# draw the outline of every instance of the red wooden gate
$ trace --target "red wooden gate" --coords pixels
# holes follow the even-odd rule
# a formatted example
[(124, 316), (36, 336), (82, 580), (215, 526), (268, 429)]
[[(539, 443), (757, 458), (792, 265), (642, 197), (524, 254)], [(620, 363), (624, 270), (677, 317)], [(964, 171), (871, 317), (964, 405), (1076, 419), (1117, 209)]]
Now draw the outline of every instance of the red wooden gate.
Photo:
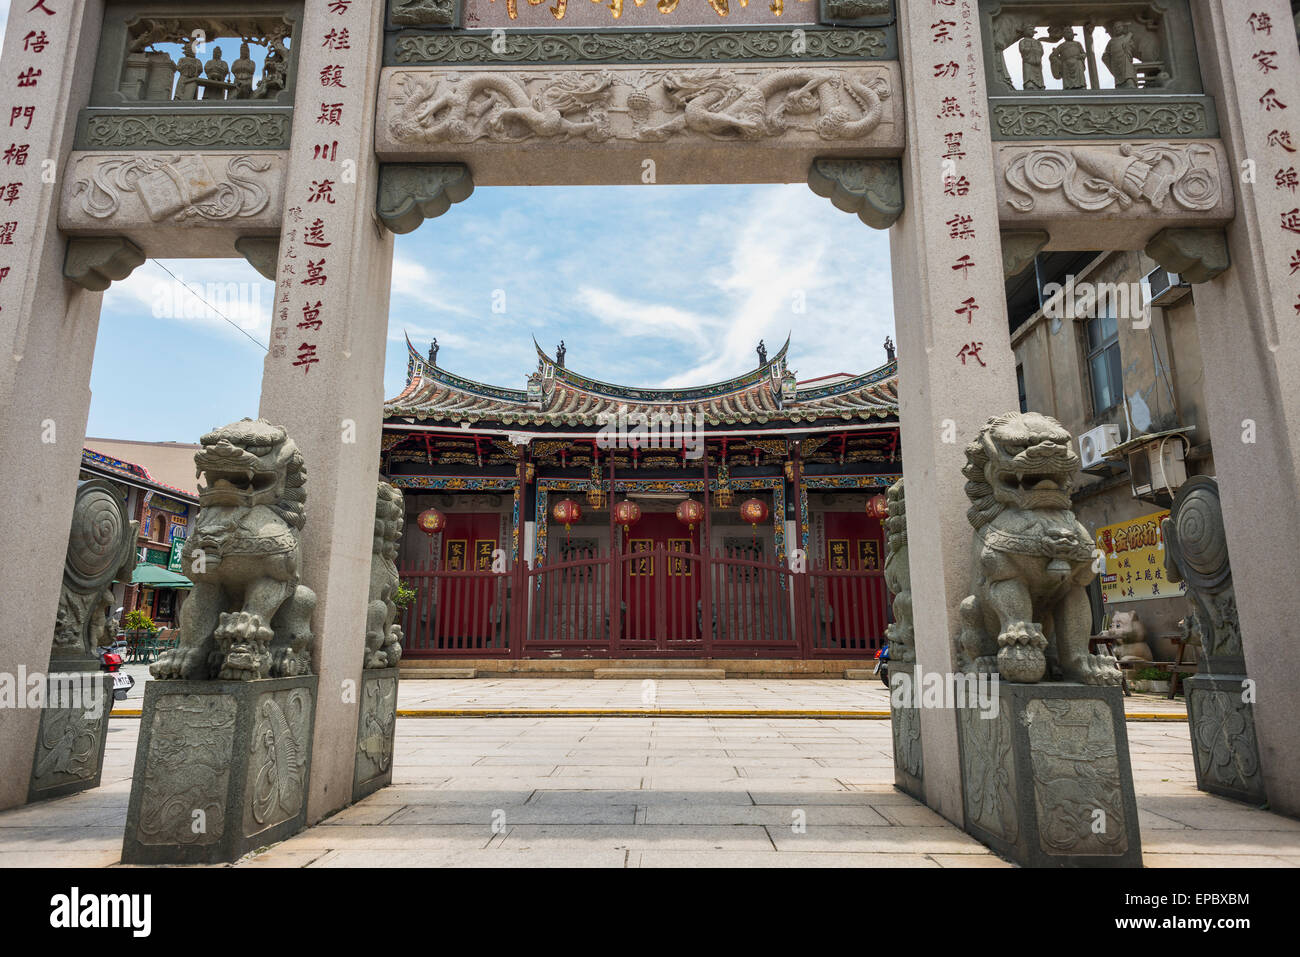
[(672, 549), (661, 541), (648, 550), (602, 555), (591, 549), (530, 569), (519, 562), (503, 573), (486, 569), (432, 570), (424, 562), (401, 570), (401, 578), (418, 593), (402, 616), (405, 655), (412, 657), (810, 657), (870, 658), (882, 644), (890, 599), (880, 570), (826, 568), (819, 563), (798, 574), (782, 563), (754, 559), (739, 551), (706, 553)]

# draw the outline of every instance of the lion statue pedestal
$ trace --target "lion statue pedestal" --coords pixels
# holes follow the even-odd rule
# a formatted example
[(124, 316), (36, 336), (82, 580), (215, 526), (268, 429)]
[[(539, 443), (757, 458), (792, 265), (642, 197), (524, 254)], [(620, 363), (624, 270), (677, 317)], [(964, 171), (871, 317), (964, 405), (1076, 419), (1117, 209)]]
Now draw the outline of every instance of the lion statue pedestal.
[(156, 680), (147, 683), (121, 861), (130, 864), (231, 862), (253, 849), (285, 839), (305, 827), (317, 680), (311, 673), (311, 618), (316, 595), (299, 581), (301, 558), (300, 532), (305, 521), (306, 473), (299, 450), (281, 427), (247, 419), (204, 434), (194, 462), (202, 477), (198, 521), (182, 552), (183, 568), (196, 585), (183, 609), (178, 644), (150, 667)]
[(953, 639), (954, 659), (965, 683), (988, 682), (976, 708), (969, 692), (955, 700), (967, 831), (1005, 856), (1027, 866), (1141, 866), (1141, 847), (1120, 684), (1121, 673), (1115, 658), (1088, 652), (1091, 612), (1086, 588), (1095, 575), (1093, 536), (1074, 518), (1070, 494), (1079, 464), (1070, 433), (1046, 415), (1015, 412), (991, 418), (966, 450), (968, 517), (972, 526), (971, 594), (960, 603), (960, 632)]

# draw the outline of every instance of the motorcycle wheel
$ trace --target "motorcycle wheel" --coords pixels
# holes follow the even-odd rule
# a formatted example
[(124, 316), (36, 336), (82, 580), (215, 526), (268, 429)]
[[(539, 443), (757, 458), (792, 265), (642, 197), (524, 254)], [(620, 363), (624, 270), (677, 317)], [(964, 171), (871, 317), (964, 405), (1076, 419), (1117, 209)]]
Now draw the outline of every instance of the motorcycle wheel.
[(888, 667), (882, 667), (880, 671), (880, 675), (882, 682), (886, 688), (890, 687)]

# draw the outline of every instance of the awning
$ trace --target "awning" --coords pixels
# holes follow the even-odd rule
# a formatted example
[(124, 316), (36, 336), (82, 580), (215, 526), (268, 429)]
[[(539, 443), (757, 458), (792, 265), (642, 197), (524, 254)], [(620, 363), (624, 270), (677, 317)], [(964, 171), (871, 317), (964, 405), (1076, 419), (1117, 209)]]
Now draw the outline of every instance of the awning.
[(160, 566), (148, 563), (141, 563), (136, 566), (131, 583), (135, 585), (145, 585), (158, 588), (191, 589), (194, 585), (189, 579)]

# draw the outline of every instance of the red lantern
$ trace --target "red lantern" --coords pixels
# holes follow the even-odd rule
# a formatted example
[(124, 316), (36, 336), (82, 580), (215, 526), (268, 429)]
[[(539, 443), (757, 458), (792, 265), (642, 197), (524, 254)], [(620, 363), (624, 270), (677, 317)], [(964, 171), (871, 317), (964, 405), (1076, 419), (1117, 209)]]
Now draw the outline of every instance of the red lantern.
[(434, 564), (433, 542), (433, 536), (444, 529), (446, 522), (445, 516), (435, 508), (429, 508), (418, 514), (416, 521), (417, 527), (429, 537), (429, 556), (430, 568)]
[(430, 536), (441, 532), (445, 526), (446, 520), (444, 515), (435, 508), (429, 508), (418, 514), (416, 522), (420, 530)]
[(553, 506), (551, 514), (555, 520), (564, 524), (567, 538), (571, 525), (581, 520), (581, 510), (579, 504), (570, 499), (563, 499)]
[(742, 519), (750, 523), (753, 530), (752, 534), (755, 541), (757, 525), (766, 522), (769, 515), (769, 508), (761, 499), (751, 498), (743, 502), (739, 508), (739, 513)]
[(639, 505), (633, 501), (626, 499), (614, 505), (613, 516), (616, 523), (623, 526), (625, 535), (629, 530), (631, 525), (639, 521), (642, 513)]
[(703, 504), (689, 497), (676, 507), (676, 516), (679, 522), (688, 525), (689, 530), (693, 531), (695, 524), (703, 519), (704, 513)]
[(876, 494), (867, 501), (866, 506), (866, 514), (870, 517), (876, 519), (884, 519), (888, 514), (888, 507), (886, 495), (881, 494)]

